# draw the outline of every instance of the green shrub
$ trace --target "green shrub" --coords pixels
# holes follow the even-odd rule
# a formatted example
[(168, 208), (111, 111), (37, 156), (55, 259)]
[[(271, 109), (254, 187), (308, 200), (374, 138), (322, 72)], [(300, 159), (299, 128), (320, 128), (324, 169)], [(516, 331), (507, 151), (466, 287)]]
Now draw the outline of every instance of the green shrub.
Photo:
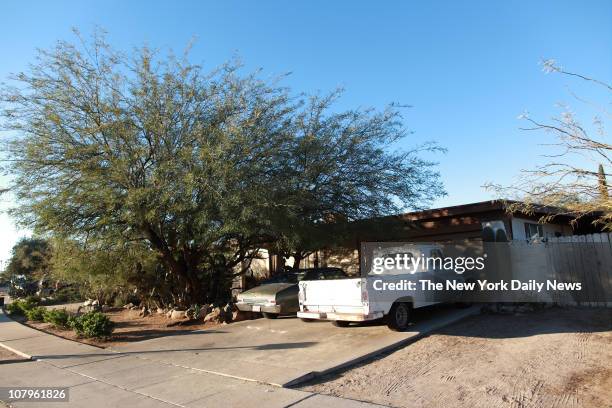
[(37, 321), (42, 322), (44, 319), (44, 317), (46, 310), (44, 307), (33, 307), (33, 308), (26, 310), (25, 313), (26, 318), (31, 321)]
[(57, 309), (53, 310), (47, 310), (44, 316), (44, 321), (51, 324), (56, 327), (60, 328), (64, 328), (68, 327), (68, 322), (70, 315), (65, 309)]
[(16, 300), (6, 306), (6, 310), (11, 314), (27, 315), (27, 312), (35, 308), (38, 304), (39, 298), (30, 296), (22, 300)]
[(29, 296), (27, 296), (24, 300), (24, 301), (28, 306), (30, 309), (34, 307), (39, 305), (41, 302), (41, 298), (37, 296), (33, 295)]
[(67, 322), (67, 327), (77, 331), (77, 327), (80, 327), (81, 323), (80, 322), (80, 316), (72, 314), (71, 313), (68, 317)]
[(16, 314), (21, 315), (23, 315), (23, 310), (21, 306), (21, 301), (15, 301), (11, 303), (10, 303), (5, 306), (7, 312), (12, 315)]
[(114, 328), (114, 323), (104, 314), (100, 312), (90, 312), (77, 317), (71, 318), (68, 320), (70, 327), (74, 329), (79, 336), (94, 338), (98, 338), (108, 336), (111, 334)]

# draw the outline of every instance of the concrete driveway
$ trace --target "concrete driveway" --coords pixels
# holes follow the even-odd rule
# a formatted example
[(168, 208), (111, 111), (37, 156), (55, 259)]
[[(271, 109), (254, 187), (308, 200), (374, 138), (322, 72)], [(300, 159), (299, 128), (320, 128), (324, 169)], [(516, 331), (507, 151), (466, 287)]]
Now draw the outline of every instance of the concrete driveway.
[[(58, 387), (66, 390), (68, 401), (55, 401), (49, 406), (72, 408), (105, 408), (128, 407), (133, 408), (176, 407), (183, 408), (236, 407), (260, 405), (270, 408), (308, 408), (323, 407), (346, 408), (362, 408), (378, 406), (369, 403), (274, 386), (217, 375), (202, 371), (185, 368), (172, 363), (153, 361), (130, 354), (125, 355), (68, 340), (38, 331), (11, 320), (0, 310), (0, 347), (16, 354), (15, 358), (5, 359), (0, 355), (0, 386), (15, 389), (47, 387)], [(11, 401), (10, 407), (29, 407), (47, 405), (39, 401)], [(6, 390), (0, 390), (0, 406), (5, 406), (2, 401), (9, 401), (10, 396)]]
[(328, 322), (303, 322), (297, 318), (261, 319), (224, 325), (212, 330), (197, 331), (158, 338), (112, 348), (117, 352), (124, 354), (124, 358), (134, 355), (138, 358), (240, 379), (281, 386), (293, 385), (309, 379), (318, 374), (324, 374), (355, 363), (370, 356), (411, 341), (431, 331), (477, 312), (476, 307), (462, 310), (451, 307), (440, 307), (416, 313), (416, 323), (409, 331), (400, 333), (391, 331), (385, 326), (379, 323), (339, 328)]

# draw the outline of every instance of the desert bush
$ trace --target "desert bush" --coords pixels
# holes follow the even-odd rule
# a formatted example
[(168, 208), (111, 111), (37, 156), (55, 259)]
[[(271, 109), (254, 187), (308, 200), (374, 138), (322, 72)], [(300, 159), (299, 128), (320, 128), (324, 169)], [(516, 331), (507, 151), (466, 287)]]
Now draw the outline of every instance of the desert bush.
[(28, 296), (26, 299), (16, 300), (6, 306), (6, 310), (11, 314), (27, 315), (25, 314), (34, 308), (39, 305), (41, 299), (36, 296)]
[(46, 310), (44, 307), (40, 306), (36, 307), (34, 307), (25, 311), (25, 315), (28, 320), (42, 322), (44, 319), (44, 317)]
[(68, 327), (68, 322), (70, 315), (65, 309), (56, 309), (54, 310), (47, 310), (44, 316), (44, 321), (53, 325), (59, 328), (64, 328)]
[(71, 328), (74, 329), (79, 336), (94, 338), (99, 338), (109, 336), (112, 332), (114, 328), (114, 323), (104, 314), (100, 312), (90, 312), (80, 316), (69, 318), (68, 321)]
[(28, 305), (27, 307), (31, 309), (32, 308), (39, 305), (41, 301), (41, 298), (37, 296), (33, 295), (29, 296), (27, 296), (24, 300), (24, 302)]
[(23, 315), (24, 311), (22, 307), (22, 301), (17, 300), (5, 306), (7, 312), (12, 315)]

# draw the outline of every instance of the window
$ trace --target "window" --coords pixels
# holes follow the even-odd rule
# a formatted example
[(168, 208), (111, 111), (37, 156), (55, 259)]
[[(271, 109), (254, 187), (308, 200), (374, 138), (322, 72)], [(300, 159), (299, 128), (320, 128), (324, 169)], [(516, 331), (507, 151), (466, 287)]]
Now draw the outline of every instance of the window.
[(526, 239), (528, 240), (532, 240), (544, 237), (542, 225), (533, 223), (524, 223)]

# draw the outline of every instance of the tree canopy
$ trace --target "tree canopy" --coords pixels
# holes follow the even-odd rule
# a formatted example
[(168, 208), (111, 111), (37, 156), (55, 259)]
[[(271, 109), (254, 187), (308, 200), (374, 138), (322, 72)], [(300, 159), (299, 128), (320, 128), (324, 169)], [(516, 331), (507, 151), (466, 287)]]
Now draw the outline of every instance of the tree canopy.
[(39, 238), (22, 238), (13, 246), (11, 256), (4, 272), (6, 276), (21, 275), (25, 275), (27, 279), (34, 280), (38, 280), (47, 274), (50, 270), (51, 248), (47, 240)]
[(167, 269), (177, 290), (186, 294), (185, 301), (208, 296), (246, 267), (258, 249), (266, 246), (288, 253), (305, 253), (325, 243), (333, 229), (356, 219), (391, 214), (406, 208), (422, 208), (443, 192), (435, 164), (422, 158), (420, 152), (441, 150), (432, 144), (405, 151), (393, 151), (394, 143), (407, 135), (398, 109), (333, 111), (333, 104), (340, 92), (303, 99), (275, 82), (262, 80), (255, 74), (243, 74), (240, 66), (231, 63), (207, 72), (187, 57), (163, 56), (144, 46), (127, 55), (116, 51), (98, 35), (77, 45), (60, 41), (54, 49), (43, 50), (28, 72), (13, 76), (13, 86), (5, 86), (1, 92), (3, 127), (19, 135), (10, 142), (7, 171), (13, 175), (12, 189), (20, 205), (12, 213), (38, 232), (52, 234), (100, 249), (124, 248), (135, 243), (145, 243)]

